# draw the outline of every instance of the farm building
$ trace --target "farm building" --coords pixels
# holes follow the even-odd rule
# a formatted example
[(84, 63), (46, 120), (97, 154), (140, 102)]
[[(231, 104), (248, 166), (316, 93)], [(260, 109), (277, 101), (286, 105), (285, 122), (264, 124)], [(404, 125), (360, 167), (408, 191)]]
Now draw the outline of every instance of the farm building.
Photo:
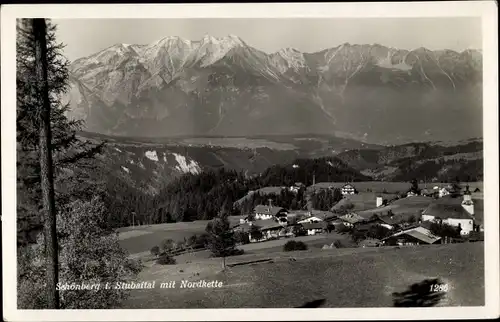
[(303, 220), (298, 221), (299, 224), (310, 222), (311, 223), (327, 221), (335, 220), (334, 219), (338, 217), (333, 213), (328, 211), (312, 210), (313, 211), (309, 212), (310, 216), (302, 219)]
[(297, 222), (300, 224), (309, 223), (318, 223), (323, 221), (323, 219), (318, 216), (312, 216), (305, 218)]
[(330, 221), (336, 219), (338, 216), (332, 212), (328, 211), (316, 210), (312, 210), (311, 213), (312, 215), (321, 219), (324, 221)]
[(467, 235), (474, 230), (474, 216), (465, 209), (460, 199), (456, 198), (446, 197), (431, 204), (422, 214), (422, 221), (431, 221), (445, 223), (449, 225), (457, 227), (460, 226), (462, 235)]
[(353, 227), (357, 223), (366, 221), (366, 219), (362, 217), (355, 213), (350, 213), (340, 217), (340, 219), (345, 223), (343, 224), (349, 227)]
[(268, 206), (264, 205), (258, 205), (254, 208), (255, 218), (255, 219), (259, 220), (263, 220), (275, 218), (282, 216), (286, 216), (287, 212), (287, 210), (281, 207)]
[(318, 222), (310, 223), (312, 222), (304, 223), (303, 222), (302, 227), (306, 230), (308, 235), (314, 235), (322, 233), (327, 229), (327, 223), (323, 221), (324, 222)]
[(382, 240), (384, 245), (401, 245), (399, 246), (408, 245), (412, 245), (433, 244), (438, 243), (441, 239), (441, 237), (436, 236), (429, 230), (423, 227), (415, 227), (398, 232), (393, 235)]
[[(270, 238), (279, 238), (280, 231), (284, 230), (283, 229), (283, 225), (272, 220), (258, 220), (249, 224), (244, 230), (249, 232), (249, 237), (251, 242), (266, 240)], [(259, 228), (259, 229), (262, 234), (262, 239), (257, 239), (254, 237), (252, 237), (251, 226), (255, 226)]]
[(287, 213), (287, 220), (289, 224), (299, 223), (297, 222), (312, 215), (310, 211), (298, 210), (294, 210), (296, 211), (291, 211)]
[(403, 226), (416, 223), (420, 220), (421, 214), (413, 214), (409, 212), (403, 212), (405, 213), (394, 214), (390, 213), (383, 215), (377, 215), (377, 217), (374, 221), (388, 229), (393, 229), (397, 226)]

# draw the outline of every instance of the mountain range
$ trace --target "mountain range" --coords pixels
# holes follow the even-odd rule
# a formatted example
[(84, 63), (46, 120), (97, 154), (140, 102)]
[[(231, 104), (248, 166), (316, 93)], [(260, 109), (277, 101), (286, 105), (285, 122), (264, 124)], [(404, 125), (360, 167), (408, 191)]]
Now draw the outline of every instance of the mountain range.
[(303, 53), (293, 48), (288, 48), (269, 54), (252, 47), (235, 35), (217, 38), (207, 35), (197, 42), (175, 37), (167, 37), (147, 45), (117, 44), (92, 55), (75, 60), (70, 66), (70, 90), (64, 100), (71, 104), (70, 117), (86, 120), (86, 131), (110, 135), (151, 137), (186, 136), (251, 136), (255, 135), (326, 134), (380, 144), (398, 144), (413, 141), (463, 139), (482, 136), (482, 54), (480, 50), (466, 50), (462, 52), (421, 48), (410, 50), (391, 48), (377, 44), (361, 45), (347, 43), (313, 53)]

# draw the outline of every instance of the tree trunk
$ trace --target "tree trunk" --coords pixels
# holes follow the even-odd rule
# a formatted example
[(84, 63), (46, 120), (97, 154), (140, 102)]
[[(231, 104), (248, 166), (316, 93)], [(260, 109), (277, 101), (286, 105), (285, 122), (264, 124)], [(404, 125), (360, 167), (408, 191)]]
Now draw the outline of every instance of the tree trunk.
[(225, 255), (224, 257), (223, 255), (223, 266), (222, 264), (223, 270), (225, 270), (226, 264), (225, 265), (226, 259)]
[(58, 282), (58, 250), (56, 230), (56, 217), (53, 174), (53, 169), (51, 149), (50, 106), (47, 79), (47, 59), (46, 26), (45, 19), (33, 19), (33, 31), (36, 51), (35, 55), (36, 77), (36, 85), (39, 90), (38, 94), (40, 99), (39, 124), (40, 164), (41, 172), (41, 181), (42, 197), (44, 209), (44, 233), (45, 237), (47, 266), (46, 270), (47, 286), (47, 301), (48, 309), (59, 309), (59, 295), (56, 286)]

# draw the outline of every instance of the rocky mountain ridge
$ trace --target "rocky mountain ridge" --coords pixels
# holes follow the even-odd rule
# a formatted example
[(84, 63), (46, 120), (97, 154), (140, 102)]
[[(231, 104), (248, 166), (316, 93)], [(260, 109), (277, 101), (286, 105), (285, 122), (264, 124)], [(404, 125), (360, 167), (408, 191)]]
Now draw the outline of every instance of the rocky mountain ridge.
[(191, 41), (176, 37), (167, 37), (148, 45), (116, 44), (97, 53), (74, 61), (70, 66), (71, 89), (66, 99), (71, 105), (71, 117), (86, 120), (86, 130), (105, 134), (155, 137), (175, 135), (216, 135), (297, 134), (304, 133), (333, 134), (375, 143), (397, 143), (422, 140), (478, 137), (482, 132), (482, 53), (477, 50), (454, 51), (419, 48), (409, 51), (377, 45), (354, 45), (347, 43), (315, 53), (304, 53), (292, 48), (286, 48), (274, 53), (268, 54), (250, 46), (235, 35), (217, 38), (207, 35), (198, 41)]

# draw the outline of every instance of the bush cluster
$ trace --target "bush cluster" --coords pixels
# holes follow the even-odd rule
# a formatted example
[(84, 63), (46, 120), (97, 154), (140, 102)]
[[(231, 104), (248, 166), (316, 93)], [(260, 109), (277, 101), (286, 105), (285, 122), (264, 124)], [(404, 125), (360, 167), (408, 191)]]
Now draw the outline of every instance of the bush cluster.
[(303, 242), (299, 241), (297, 241), (291, 240), (293, 241), (289, 241), (283, 246), (283, 250), (286, 251), (291, 251), (306, 250), (308, 249), (307, 245)]

